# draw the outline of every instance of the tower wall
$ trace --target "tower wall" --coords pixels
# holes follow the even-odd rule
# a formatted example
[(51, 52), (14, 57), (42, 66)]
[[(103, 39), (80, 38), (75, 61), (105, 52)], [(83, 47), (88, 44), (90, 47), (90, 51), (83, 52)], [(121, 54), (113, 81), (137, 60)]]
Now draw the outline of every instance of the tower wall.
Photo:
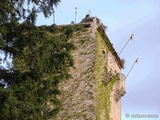
[(71, 42), (75, 45), (76, 49), (72, 51), (72, 55), (74, 59), (74, 67), (69, 69), (69, 73), (72, 75), (72, 79), (67, 80), (59, 85), (62, 92), (62, 94), (59, 98), (62, 104), (62, 108), (58, 115), (57, 116), (57, 120), (86, 120), (84, 119), (96, 120), (95, 111), (95, 84), (94, 76), (95, 66), (95, 46), (96, 48), (95, 40), (94, 29), (90, 28), (86, 28), (86, 31), (78, 31), (74, 32), (73, 36), (74, 37), (68, 41)]
[[(59, 97), (60, 102), (62, 103), (62, 107), (55, 120), (120, 120), (121, 115), (120, 110), (121, 112), (121, 98), (125, 93), (124, 75), (120, 73), (121, 68), (118, 62), (119, 58), (114, 54), (112, 46), (107, 44), (106, 40), (102, 34), (97, 29), (100, 25), (98, 18), (86, 18), (85, 23), (81, 24), (89, 24), (90, 27), (85, 28), (85, 30), (81, 31), (75, 31), (72, 38), (68, 41), (71, 42), (75, 45), (76, 49), (72, 51), (72, 55), (74, 59), (74, 67), (68, 69), (68, 70), (72, 77), (70, 79), (60, 83), (59, 87), (62, 93)], [(86, 21), (89, 20), (89, 23)]]

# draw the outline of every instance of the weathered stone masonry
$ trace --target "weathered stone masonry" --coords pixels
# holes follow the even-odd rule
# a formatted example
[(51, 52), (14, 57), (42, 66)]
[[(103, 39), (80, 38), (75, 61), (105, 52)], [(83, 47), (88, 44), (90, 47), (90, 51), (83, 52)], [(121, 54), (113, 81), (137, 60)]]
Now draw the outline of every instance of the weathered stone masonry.
[(121, 98), (125, 93), (125, 75), (121, 74), (121, 70), (123, 66), (116, 52), (105, 33), (102, 27), (103, 25), (98, 18), (94, 17), (86, 16), (80, 24), (84, 24), (85, 31), (75, 31), (72, 38), (68, 41), (75, 45), (76, 49), (72, 51), (72, 55), (74, 59), (74, 68), (69, 68), (69, 72), (72, 76), (72, 78), (60, 83), (59, 87), (62, 93), (59, 97), (62, 104), (62, 108), (58, 114), (55, 120), (120, 120), (121, 116)]

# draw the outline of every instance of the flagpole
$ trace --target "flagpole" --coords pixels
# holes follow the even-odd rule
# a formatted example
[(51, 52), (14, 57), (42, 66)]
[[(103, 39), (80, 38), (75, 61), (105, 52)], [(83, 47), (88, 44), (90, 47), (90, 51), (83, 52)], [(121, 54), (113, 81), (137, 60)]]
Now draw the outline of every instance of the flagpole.
[(127, 74), (125, 79), (127, 79), (128, 76), (132, 70), (135, 65), (135, 63), (138, 63), (138, 58), (137, 58), (130, 69), (128, 73), (129, 74)]
[(75, 23), (76, 25), (76, 21), (77, 13), (77, 7), (75, 7)]
[(129, 41), (133, 39), (133, 33), (126, 43), (122, 49), (119, 54), (120, 55), (128, 43)]
[(55, 12), (54, 5), (52, 9), (53, 13), (53, 25), (55, 25)]
[(55, 11), (53, 11), (53, 24), (55, 24)]

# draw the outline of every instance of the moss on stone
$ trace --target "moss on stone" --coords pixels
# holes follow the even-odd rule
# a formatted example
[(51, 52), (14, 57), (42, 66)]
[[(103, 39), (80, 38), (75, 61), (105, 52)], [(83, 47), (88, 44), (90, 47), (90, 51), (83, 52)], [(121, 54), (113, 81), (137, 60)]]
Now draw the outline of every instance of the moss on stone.
[(105, 48), (106, 50), (106, 52), (108, 52), (108, 48), (105, 42), (101, 36), (97, 31), (96, 33), (96, 52), (95, 69), (95, 76), (96, 86), (95, 90), (96, 96), (96, 119), (99, 120), (109, 120), (110, 118), (109, 111), (110, 113), (110, 95), (112, 91), (113, 85), (114, 85), (116, 81), (115, 77), (113, 77), (113, 78), (109, 84), (105, 86), (106, 85), (103, 85), (102, 81), (104, 73), (105, 75), (106, 73), (107, 62), (103, 57), (102, 51), (101, 53), (102, 48)]

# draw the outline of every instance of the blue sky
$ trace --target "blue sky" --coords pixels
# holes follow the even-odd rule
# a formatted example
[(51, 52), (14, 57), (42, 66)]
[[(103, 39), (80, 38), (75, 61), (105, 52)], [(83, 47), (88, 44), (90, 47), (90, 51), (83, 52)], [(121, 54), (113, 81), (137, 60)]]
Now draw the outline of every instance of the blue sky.
[[(134, 114), (138, 113), (141, 114), (159, 114), (159, 120), (160, 118), (160, 76), (159, 72), (160, 66), (160, 6), (160, 0), (100, 0), (102, 1), (94, 0), (70, 0), (72, 1), (65, 0), (61, 0), (62, 2), (56, 7), (55, 12), (56, 24), (69, 24), (75, 19), (74, 12), (76, 6), (77, 8), (77, 22), (81, 21), (89, 10), (91, 11), (91, 15), (99, 18), (108, 28), (106, 32), (110, 40), (118, 53), (121, 49), (132, 33), (134, 34), (133, 41), (130, 41), (129, 43), (120, 56), (126, 60), (125, 69), (121, 71), (126, 75), (133, 63), (138, 56), (139, 60), (138, 64), (136, 64), (131, 73), (126, 80), (126, 95), (122, 99), (122, 120), (134, 120), (134, 118), (130, 119), (125, 117), (125, 113)], [(46, 19), (40, 14), (37, 20), (37, 25), (49, 25), (53, 24), (53, 17)], [(157, 120), (155, 119), (146, 119), (149, 120)], [(143, 120), (142, 118), (137, 120)]]

